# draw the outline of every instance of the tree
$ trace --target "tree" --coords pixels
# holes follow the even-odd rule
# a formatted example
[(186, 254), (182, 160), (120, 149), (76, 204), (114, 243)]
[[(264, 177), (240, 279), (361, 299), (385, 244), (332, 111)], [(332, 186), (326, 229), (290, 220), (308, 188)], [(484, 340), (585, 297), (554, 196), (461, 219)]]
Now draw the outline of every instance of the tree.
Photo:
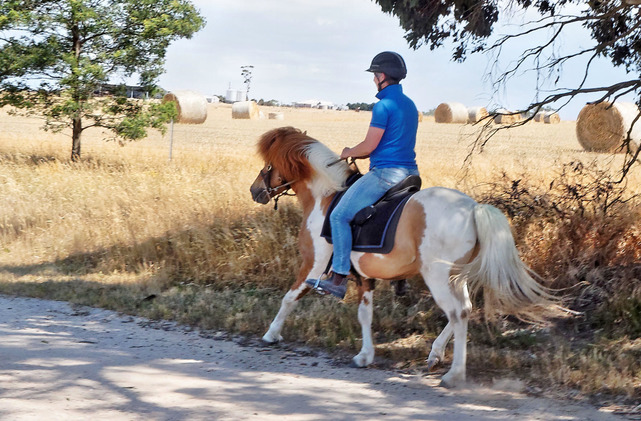
[(353, 110), (366, 111), (370, 111), (372, 110), (375, 103), (366, 103), (363, 102), (359, 103), (347, 103), (346, 105), (348, 109)]
[(258, 105), (265, 106), (279, 106), (280, 104), (278, 100), (273, 99), (266, 101), (265, 100), (261, 98), (258, 102)]
[(246, 85), (246, 101), (247, 99), (248, 101), (249, 97), (250, 86), (252, 78), (252, 73), (254, 66), (252, 65), (244, 65), (246, 66), (241, 66), (241, 76), (242, 76), (244, 80), (244, 84)]
[[(641, 21), (638, 17), (640, 7), (631, 5), (635, 0), (606, 1), (552, 0), (514, 0), (503, 2), (484, 0), (418, 0), (410, 2), (399, 0), (376, 0), (384, 12), (395, 15), (406, 32), (405, 37), (410, 46), (415, 49), (426, 46), (432, 49), (442, 47), (446, 41), (453, 43), (452, 59), (461, 62), (471, 54), (483, 52), (493, 54), (496, 61), (512, 42), (542, 34), (515, 60), (505, 69), (499, 71), (494, 80), (494, 85), (497, 90), (514, 76), (529, 71), (535, 72), (541, 81), (551, 82), (552, 90), (542, 100), (537, 96), (528, 106), (518, 112), (532, 116), (545, 107), (553, 106), (557, 110), (561, 109), (572, 99), (581, 94), (600, 94), (595, 102), (612, 101), (631, 93), (635, 95), (637, 104), (641, 105), (641, 31)], [(608, 86), (589, 86), (588, 81), (597, 58), (605, 58), (615, 66), (624, 68), (631, 77)], [(513, 14), (515, 10), (523, 10), (533, 17), (519, 26), (517, 30), (492, 40), (491, 36), (501, 16)], [(564, 35), (576, 30), (577, 26), (586, 29), (590, 35), (589, 45), (567, 50), (559, 54)], [(579, 62), (586, 71), (577, 76), (575, 86), (563, 87), (557, 86), (561, 69), (571, 62)], [(634, 162), (638, 161), (641, 148), (635, 149), (630, 142), (631, 128), (622, 147), (627, 153), (622, 173), (623, 179)], [(489, 123), (480, 144), (481, 148), (499, 128), (490, 128)]]
[(45, 130), (61, 131), (66, 128), (71, 128), (72, 145), (71, 160), (76, 161), (81, 157), (81, 136), (83, 131), (91, 127), (100, 127), (109, 130), (113, 139), (122, 142), (144, 138), (148, 127), (164, 130), (164, 124), (177, 114), (173, 103), (161, 104), (129, 100), (123, 95), (95, 96), (102, 86), (116, 79), (137, 78), (146, 95), (155, 93), (157, 78), (162, 74), (166, 50), (171, 42), (180, 38), (189, 38), (204, 26), (204, 20), (188, 0), (3, 0), (0, 5), (0, 107), (11, 105), (22, 114), (43, 116)]

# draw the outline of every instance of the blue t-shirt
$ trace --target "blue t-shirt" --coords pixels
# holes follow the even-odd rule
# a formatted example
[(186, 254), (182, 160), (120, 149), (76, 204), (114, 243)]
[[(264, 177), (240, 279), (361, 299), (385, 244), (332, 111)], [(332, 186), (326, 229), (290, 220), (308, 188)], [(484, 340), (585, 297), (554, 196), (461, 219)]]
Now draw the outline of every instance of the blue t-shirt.
[(370, 153), (370, 168), (383, 168), (398, 167), (412, 169), (417, 169), (415, 149), (418, 120), (418, 111), (413, 101), (403, 93), (401, 84), (388, 85), (375, 96), (381, 101), (374, 104), (370, 126), (384, 129), (385, 131), (378, 146)]

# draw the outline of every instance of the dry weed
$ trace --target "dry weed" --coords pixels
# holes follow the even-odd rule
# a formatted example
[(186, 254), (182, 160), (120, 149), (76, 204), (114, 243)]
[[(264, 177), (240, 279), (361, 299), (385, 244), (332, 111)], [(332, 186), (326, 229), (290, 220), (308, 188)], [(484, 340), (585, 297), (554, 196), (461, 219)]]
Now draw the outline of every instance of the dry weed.
[[(209, 329), (222, 329), (255, 335), (265, 331), (298, 269), (297, 236), (302, 214), (293, 198), (284, 198), (278, 211), (252, 203), (248, 188), (262, 166), (253, 149), (259, 134), (283, 124), (299, 127), (337, 151), (362, 140), (369, 118), (368, 113), (281, 109), (286, 120), (232, 120), (230, 106), (210, 106), (207, 122), (197, 126), (174, 126), (172, 159), (169, 163), (169, 139), (153, 133), (148, 139), (123, 147), (102, 141), (100, 132), (89, 132), (83, 142), (83, 161), (74, 165), (67, 158), (70, 141), (66, 136), (40, 132), (38, 120), (8, 116), (0, 111), (3, 130), (0, 141), (0, 291), (96, 305), (155, 318), (168, 318)], [(440, 125), (428, 120), (420, 124), (417, 153), (424, 186), (439, 185), (458, 188), (501, 207), (512, 219), (518, 245), (526, 261), (557, 288), (566, 288), (569, 304), (583, 316), (555, 323), (550, 333), (534, 330), (508, 318), (489, 326), (477, 312), (471, 322), (470, 373), (516, 372), (533, 382), (579, 387), (587, 393), (606, 392), (639, 395), (638, 338), (641, 332), (640, 244), (639, 201), (632, 196), (641, 193), (641, 176), (638, 169), (630, 175), (625, 191), (612, 182), (621, 159), (584, 152), (575, 138), (573, 121), (554, 125), (527, 125), (498, 135), (466, 170), (461, 167), (476, 131), (475, 126)], [(446, 322), (421, 281), (413, 278), (408, 298), (396, 299), (384, 283), (377, 287), (374, 327), (379, 355), (402, 360), (418, 358)], [(284, 327), (287, 340), (340, 349), (356, 349), (361, 343), (352, 290), (346, 306), (320, 297), (306, 297)]]

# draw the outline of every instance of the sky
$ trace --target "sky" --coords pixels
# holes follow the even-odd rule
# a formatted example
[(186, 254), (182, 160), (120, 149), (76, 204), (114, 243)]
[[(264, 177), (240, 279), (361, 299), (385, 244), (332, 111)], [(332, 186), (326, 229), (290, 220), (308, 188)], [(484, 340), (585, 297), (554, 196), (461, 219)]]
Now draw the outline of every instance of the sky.
[[(463, 64), (451, 61), (451, 45), (433, 51), (424, 46), (416, 50), (411, 49), (404, 38), (405, 31), (401, 28), (396, 17), (384, 13), (373, 0), (192, 0), (207, 22), (206, 27), (191, 38), (175, 41), (168, 49), (164, 75), (159, 80), (159, 85), (169, 91), (188, 89), (207, 95), (225, 95), (229, 88), (237, 90), (245, 89), (240, 66), (253, 65), (249, 97), (253, 99), (276, 100), (283, 104), (312, 99), (331, 102), (337, 105), (360, 102), (371, 103), (376, 101), (376, 90), (371, 73), (365, 72), (374, 56), (381, 51), (394, 51), (404, 56), (408, 69), (408, 76), (402, 83), (404, 92), (413, 99), (420, 111), (429, 111), (444, 102), (459, 102), (469, 106), (484, 106), (491, 110), (500, 107), (512, 110), (524, 108), (534, 99), (547, 96), (546, 90), (555, 86), (549, 84), (537, 92), (537, 75), (533, 72), (519, 73), (508, 83), (497, 89), (492, 84), (492, 74), (497, 75), (494, 58), (486, 54), (473, 54)], [(609, 84), (631, 78), (621, 69), (615, 68), (604, 59), (596, 63), (589, 85)], [(543, 43), (550, 34), (544, 33), (516, 42), (503, 49), (498, 69), (505, 68), (527, 48)], [(590, 38), (587, 32), (578, 29), (570, 31), (555, 48), (556, 52), (589, 46)], [(573, 86), (582, 78), (585, 62), (564, 65), (556, 87)], [(495, 31), (497, 35), (516, 30), (532, 16), (517, 10), (505, 17)], [(584, 95), (575, 99), (558, 112), (563, 120), (574, 120), (583, 106), (598, 97)]]

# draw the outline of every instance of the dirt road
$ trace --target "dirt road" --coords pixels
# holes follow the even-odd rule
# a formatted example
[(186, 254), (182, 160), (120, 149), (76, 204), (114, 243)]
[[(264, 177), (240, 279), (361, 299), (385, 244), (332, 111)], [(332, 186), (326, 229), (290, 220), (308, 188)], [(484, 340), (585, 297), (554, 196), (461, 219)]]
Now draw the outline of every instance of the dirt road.
[(620, 420), (624, 418), (585, 405), (528, 397), (518, 391), (519, 382), (507, 382), (500, 390), (473, 386), (460, 390), (449, 390), (438, 387), (438, 376), (405, 375), (388, 371), (344, 367), (317, 353), (282, 346), (269, 349), (255, 342), (248, 344), (239, 339), (231, 340), (221, 333), (199, 333), (167, 323), (155, 323), (99, 309), (70, 307), (67, 303), (0, 296), (0, 420), (7, 420), (304, 420), (581, 420)]

